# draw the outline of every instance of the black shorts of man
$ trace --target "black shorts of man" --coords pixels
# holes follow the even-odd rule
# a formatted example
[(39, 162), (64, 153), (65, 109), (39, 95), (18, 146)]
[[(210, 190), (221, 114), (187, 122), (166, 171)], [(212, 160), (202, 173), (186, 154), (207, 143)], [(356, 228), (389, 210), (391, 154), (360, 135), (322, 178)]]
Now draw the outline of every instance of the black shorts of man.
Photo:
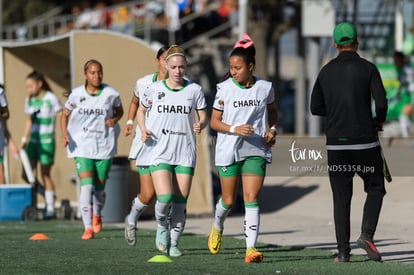
[[(358, 39), (356, 29), (353, 25), (347, 22), (336, 25), (333, 34), (334, 45), (339, 52), (338, 56), (332, 60), (321, 69), (314, 85), (311, 97), (311, 111), (313, 115), (326, 117), (326, 144), (328, 159), (328, 170), (333, 199), (335, 228), (338, 252), (335, 262), (350, 262), (350, 218), (351, 202), (353, 191), (353, 178), (356, 173), (363, 179), (366, 194), (361, 229), (361, 234), (357, 241), (358, 246), (366, 251), (369, 259), (376, 261), (381, 261), (381, 255), (374, 244), (373, 239), (377, 226), (384, 196), (386, 192), (384, 184), (383, 165), (377, 134), (378, 130), (382, 130), (382, 125), (386, 118), (387, 108), (386, 93), (378, 70), (375, 65), (359, 56), (357, 52), (358, 46)], [(372, 109), (372, 99), (375, 107), (374, 115)]]

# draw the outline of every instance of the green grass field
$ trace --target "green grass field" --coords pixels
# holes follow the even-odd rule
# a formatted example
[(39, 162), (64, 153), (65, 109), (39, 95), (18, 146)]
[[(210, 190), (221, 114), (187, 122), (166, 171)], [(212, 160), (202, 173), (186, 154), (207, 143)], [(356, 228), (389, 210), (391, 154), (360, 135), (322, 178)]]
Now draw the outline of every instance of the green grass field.
[[(258, 248), (265, 254), (264, 262), (260, 264), (244, 264), (244, 240), (236, 239), (224, 236), (221, 252), (217, 255), (210, 255), (206, 244), (207, 240), (206, 236), (184, 234), (179, 245), (184, 254), (181, 258), (173, 258), (173, 263), (148, 263), (149, 259), (158, 254), (154, 246), (155, 236), (155, 231), (139, 230), (137, 247), (129, 247), (126, 243), (123, 236), (123, 228), (115, 225), (104, 225), (103, 231), (92, 240), (82, 241), (80, 237), (83, 231), (83, 227), (80, 221), (39, 221), (27, 223), (21, 222), (0, 222), (0, 274), (158, 274), (282, 274), (414, 274), (414, 265), (398, 263), (378, 263), (369, 261), (363, 256), (352, 256), (350, 264), (337, 264), (333, 262), (334, 255), (330, 251), (304, 248), (300, 247), (287, 247), (259, 244)], [(35, 233), (44, 233), (51, 239), (47, 240), (33, 241), (28, 239)]]

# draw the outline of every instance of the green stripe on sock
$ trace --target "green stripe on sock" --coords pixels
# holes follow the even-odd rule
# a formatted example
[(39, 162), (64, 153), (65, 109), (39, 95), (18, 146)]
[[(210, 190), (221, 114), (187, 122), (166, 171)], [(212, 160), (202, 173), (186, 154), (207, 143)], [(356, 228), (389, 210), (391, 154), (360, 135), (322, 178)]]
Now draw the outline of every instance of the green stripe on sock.
[(244, 205), (246, 208), (255, 208), (259, 207), (259, 202), (257, 201), (253, 202), (245, 202)]
[(230, 209), (230, 206), (226, 205), (222, 199), (220, 197), (220, 203), (223, 208), (227, 210), (228, 209)]
[(173, 194), (164, 194), (160, 195), (157, 195), (157, 200), (160, 202), (165, 203), (169, 203), (173, 201)]
[(188, 197), (189, 196), (174, 196), (173, 198), (173, 202), (176, 203), (180, 203), (184, 204), (187, 203)]

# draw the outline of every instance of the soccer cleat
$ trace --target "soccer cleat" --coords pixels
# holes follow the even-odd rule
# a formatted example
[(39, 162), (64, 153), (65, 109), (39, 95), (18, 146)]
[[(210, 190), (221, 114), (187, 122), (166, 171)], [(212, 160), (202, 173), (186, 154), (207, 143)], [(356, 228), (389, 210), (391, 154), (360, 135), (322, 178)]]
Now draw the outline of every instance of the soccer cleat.
[(263, 253), (259, 252), (256, 248), (252, 247), (251, 247), (246, 250), (245, 263), (261, 263), (263, 260)]
[(132, 225), (128, 223), (128, 219), (126, 217), (125, 220), (125, 239), (128, 245), (133, 246), (137, 245), (136, 244), (136, 231), (137, 229), (135, 225)]
[(374, 244), (372, 240), (372, 239), (365, 237), (362, 234), (357, 241), (358, 246), (366, 251), (368, 258), (374, 261), (381, 261), (381, 255), (380, 253)]
[(338, 252), (337, 256), (334, 260), (335, 263), (345, 263), (350, 261), (350, 254), (347, 252)]
[(182, 256), (182, 252), (179, 250), (177, 246), (171, 246), (169, 249), (169, 256), (172, 257), (178, 257)]
[(160, 227), (158, 225), (156, 235), (156, 248), (161, 252), (166, 254), (168, 249), (168, 244), (169, 240), (168, 231), (166, 228)]
[(93, 215), (93, 219), (92, 223), (93, 227), (93, 232), (96, 234), (100, 232), (101, 232), (102, 228), (102, 220), (101, 216), (99, 216)]
[(219, 253), (221, 248), (222, 236), (223, 230), (216, 230), (213, 224), (209, 237), (208, 238), (208, 247), (211, 254), (217, 254)]
[(86, 228), (81, 238), (83, 239), (81, 240), (89, 240), (94, 238), (94, 233), (93, 229), (89, 228)]

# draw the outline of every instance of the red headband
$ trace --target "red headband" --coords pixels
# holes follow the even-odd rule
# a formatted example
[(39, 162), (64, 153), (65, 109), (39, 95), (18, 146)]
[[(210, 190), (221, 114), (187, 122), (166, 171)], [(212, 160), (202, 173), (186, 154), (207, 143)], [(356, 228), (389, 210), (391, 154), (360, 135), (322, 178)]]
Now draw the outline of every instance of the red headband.
[(250, 47), (253, 46), (253, 42), (251, 38), (248, 34), (244, 33), (242, 37), (242, 40), (237, 41), (233, 48), (237, 48), (240, 47), (245, 48), (245, 49)]

